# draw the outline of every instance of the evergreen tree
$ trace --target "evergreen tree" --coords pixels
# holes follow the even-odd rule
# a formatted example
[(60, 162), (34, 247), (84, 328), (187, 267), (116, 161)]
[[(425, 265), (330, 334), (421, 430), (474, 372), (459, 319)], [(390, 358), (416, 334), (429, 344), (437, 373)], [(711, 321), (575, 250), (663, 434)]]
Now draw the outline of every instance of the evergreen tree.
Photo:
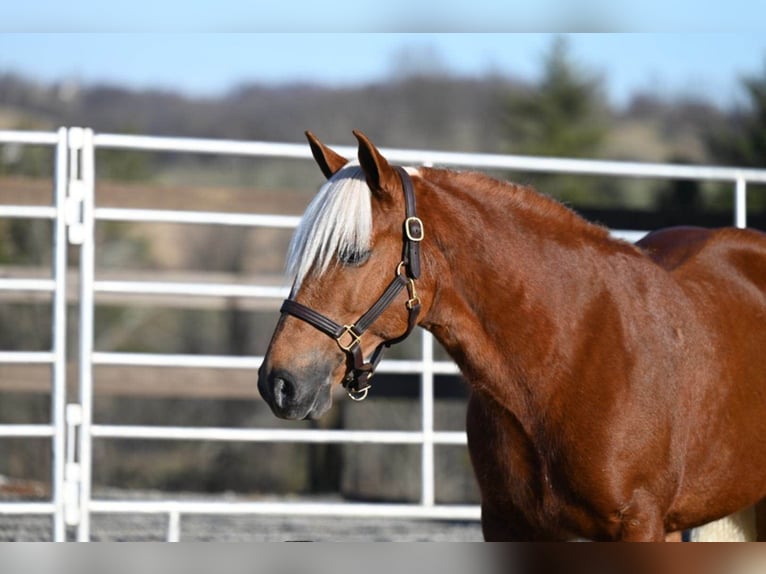
[[(509, 152), (536, 156), (592, 158), (598, 155), (599, 147), (607, 132), (610, 113), (603, 94), (600, 79), (577, 68), (571, 58), (566, 38), (557, 37), (543, 63), (543, 75), (538, 85), (524, 93), (513, 93), (507, 97), (504, 113)], [(532, 184), (541, 191), (573, 205), (619, 205), (623, 197), (612, 181), (594, 177), (538, 173), (522, 176), (523, 180)], [(509, 179), (519, 179), (516, 174), (509, 174)]]
[(543, 77), (535, 89), (523, 94), (515, 93), (508, 97), (505, 109), (505, 122), (512, 152), (532, 155), (570, 157), (592, 157), (606, 133), (606, 118), (608, 114), (599, 79), (577, 69), (570, 56), (566, 38), (557, 37), (544, 61)]
[(731, 165), (754, 167), (766, 167), (766, 62), (761, 76), (747, 76), (743, 78), (742, 83), (747, 100), (746, 104), (733, 112), (728, 129), (707, 132), (705, 140), (710, 153), (716, 162)]

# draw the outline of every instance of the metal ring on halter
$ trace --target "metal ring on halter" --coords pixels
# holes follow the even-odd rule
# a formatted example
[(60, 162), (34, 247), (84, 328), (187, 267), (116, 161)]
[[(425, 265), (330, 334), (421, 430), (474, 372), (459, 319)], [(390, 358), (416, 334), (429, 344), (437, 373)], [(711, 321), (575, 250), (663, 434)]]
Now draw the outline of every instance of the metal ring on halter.
[(396, 276), (403, 275), (405, 272), (406, 265), (405, 261), (401, 261), (397, 266), (396, 271)]
[(367, 398), (368, 392), (371, 387), (369, 385), (360, 391), (347, 390), (347, 394), (353, 401), (360, 402)]

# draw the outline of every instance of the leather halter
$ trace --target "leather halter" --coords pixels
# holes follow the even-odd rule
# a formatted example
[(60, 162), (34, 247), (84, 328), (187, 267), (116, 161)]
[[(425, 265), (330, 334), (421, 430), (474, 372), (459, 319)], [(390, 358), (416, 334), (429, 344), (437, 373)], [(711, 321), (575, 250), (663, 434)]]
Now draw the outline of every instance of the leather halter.
[[(401, 180), (405, 199), (405, 220), (403, 226), (403, 251), (402, 260), (397, 266), (394, 277), (384, 292), (370, 308), (353, 324), (341, 325), (322, 314), (292, 299), (286, 299), (280, 308), (281, 313), (291, 315), (304, 321), (334, 339), (347, 358), (347, 371), (342, 384), (352, 399), (360, 401), (366, 398), (370, 385), (370, 380), (382, 356), (384, 349), (402, 341), (410, 334), (416, 325), (421, 306), (414, 282), (420, 275), (420, 246), (424, 233), (422, 221), (417, 217), (414, 190), (411, 178), (403, 168), (395, 166)], [(378, 317), (389, 307), (404, 288), (408, 291), (409, 298), (405, 305), (408, 311), (408, 327), (402, 335), (385, 341), (377, 346), (370, 357), (369, 361), (365, 363), (361, 342), (361, 337)]]

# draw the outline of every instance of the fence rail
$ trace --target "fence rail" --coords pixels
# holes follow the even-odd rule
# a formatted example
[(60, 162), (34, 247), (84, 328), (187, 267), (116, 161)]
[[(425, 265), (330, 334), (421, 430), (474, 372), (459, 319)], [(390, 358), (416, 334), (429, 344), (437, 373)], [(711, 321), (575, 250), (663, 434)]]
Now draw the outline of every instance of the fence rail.
[[(156, 513), (168, 515), (168, 540), (179, 540), (181, 514), (274, 514), (316, 516), (354, 516), (478, 520), (479, 508), (473, 505), (439, 505), (434, 501), (434, 445), (466, 445), (465, 433), (434, 430), (434, 375), (458, 373), (455, 363), (434, 360), (432, 336), (423, 333), (420, 360), (388, 360), (381, 362), (379, 372), (417, 374), (420, 378), (420, 429), (412, 431), (334, 431), (303, 429), (184, 427), (95, 424), (92, 419), (93, 397), (93, 367), (102, 365), (236, 369), (258, 369), (262, 357), (124, 353), (103, 352), (95, 349), (93, 325), (96, 294), (251, 298), (274, 302), (285, 297), (288, 290), (274, 285), (167, 281), (95, 280), (95, 226), (97, 222), (142, 222), (278, 228), (294, 228), (301, 218), (287, 215), (113, 208), (96, 206), (96, 149), (119, 149), (158, 153), (212, 154), (305, 161), (312, 157), (307, 145), (92, 133), (89, 129), (63, 128), (55, 132), (0, 131), (0, 144), (47, 146), (54, 150), (55, 160), (51, 206), (0, 205), (0, 218), (42, 219), (54, 221), (52, 277), (0, 278), (0, 291), (52, 293), (52, 346), (46, 351), (0, 352), (0, 363), (51, 365), (51, 421), (40, 425), (0, 425), (0, 437), (43, 437), (52, 440), (51, 502), (40, 503), (1, 503), (0, 514), (49, 514), (53, 520), (53, 540), (67, 540), (66, 526), (76, 527), (78, 540), (90, 539), (90, 516), (94, 513)], [(220, 503), (192, 501), (99, 500), (92, 497), (93, 440), (127, 439), (160, 441), (167, 440), (421, 445), (421, 496), (418, 504), (376, 504), (276, 502)], [(733, 225), (746, 227), (747, 184), (766, 183), (766, 170), (663, 164), (424, 151), (383, 148), (383, 153), (397, 163), (572, 174), (728, 182), (732, 184)], [(79, 248), (78, 336), (78, 402), (66, 406), (66, 299), (67, 244)], [(613, 231), (617, 235), (633, 242), (643, 235), (642, 231)], [(337, 152), (352, 157), (357, 153), (355, 147), (337, 146)]]

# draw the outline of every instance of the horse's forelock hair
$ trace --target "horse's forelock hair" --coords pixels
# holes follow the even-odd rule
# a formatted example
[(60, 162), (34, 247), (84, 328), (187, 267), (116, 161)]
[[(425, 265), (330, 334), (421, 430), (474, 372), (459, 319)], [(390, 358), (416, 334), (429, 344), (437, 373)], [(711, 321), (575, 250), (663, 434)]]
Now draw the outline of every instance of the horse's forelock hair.
[(287, 274), (294, 278), (297, 289), (310, 272), (320, 275), (326, 271), (337, 255), (348, 253), (359, 253), (369, 250), (372, 232), (372, 210), (370, 193), (363, 171), (356, 161), (349, 163), (324, 184), (307, 208), (290, 244), (287, 260)]

